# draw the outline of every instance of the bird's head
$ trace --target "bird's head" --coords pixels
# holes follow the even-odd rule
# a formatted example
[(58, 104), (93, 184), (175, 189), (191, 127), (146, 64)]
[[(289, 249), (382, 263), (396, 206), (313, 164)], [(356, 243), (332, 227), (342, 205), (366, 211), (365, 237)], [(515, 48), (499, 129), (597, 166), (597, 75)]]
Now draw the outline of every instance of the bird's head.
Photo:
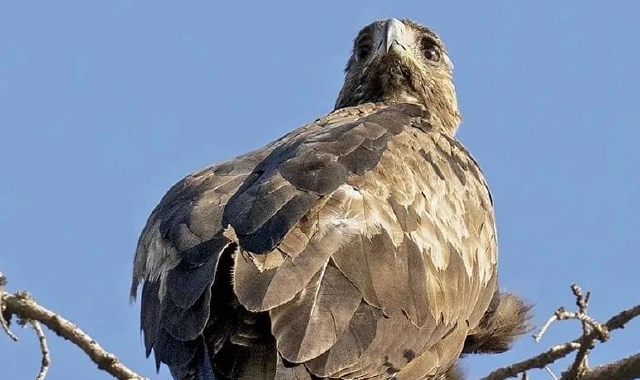
[(424, 105), (445, 129), (455, 132), (461, 120), (452, 78), (452, 64), (441, 40), (433, 31), (410, 20), (389, 19), (384, 21), (377, 21), (363, 28), (355, 39), (352, 54), (348, 61), (345, 71), (345, 81), (335, 105), (337, 109), (368, 102), (380, 102), (388, 104), (399, 103), (414, 103)]

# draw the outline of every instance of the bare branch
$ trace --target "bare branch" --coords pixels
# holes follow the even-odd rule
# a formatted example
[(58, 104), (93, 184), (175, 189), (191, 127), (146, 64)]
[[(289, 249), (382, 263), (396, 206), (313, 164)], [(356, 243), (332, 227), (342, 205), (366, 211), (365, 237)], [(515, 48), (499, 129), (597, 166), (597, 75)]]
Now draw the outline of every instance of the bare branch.
[(596, 367), (587, 372), (580, 380), (608, 380), (612, 379), (621, 380), (628, 380), (640, 378), (640, 353), (637, 353), (628, 357), (609, 364)]
[(609, 331), (592, 318), (587, 313), (589, 300), (591, 293), (587, 292), (586, 298), (583, 294), (582, 289), (576, 284), (572, 284), (571, 289), (576, 299), (576, 304), (578, 307), (578, 312), (566, 312), (558, 319), (577, 319), (582, 321), (583, 341), (570, 368), (562, 374), (562, 379), (574, 379), (580, 377), (589, 370), (588, 356), (590, 351), (594, 346), (594, 338), (588, 338), (589, 334), (593, 331), (597, 332), (601, 341), (606, 341), (609, 337)]
[(501, 380), (516, 377), (520, 373), (536, 368), (541, 369), (559, 359), (580, 348), (580, 343), (573, 341), (552, 347), (548, 350), (538, 355), (526, 360), (514, 364), (499, 368), (480, 380)]
[[(590, 293), (583, 297), (582, 290), (576, 285), (572, 285), (575, 297), (579, 312), (568, 312), (563, 308), (559, 308), (534, 338), (539, 341), (551, 324), (556, 320), (577, 319), (581, 321), (583, 326), (583, 333), (579, 338), (554, 347), (536, 356), (520, 362), (497, 369), (480, 380), (500, 380), (516, 377), (521, 373), (523, 380), (528, 379), (528, 371), (532, 369), (546, 369), (554, 379), (558, 379), (547, 366), (573, 352), (579, 350), (572, 367), (562, 375), (561, 380), (577, 379), (584, 380), (627, 380), (640, 378), (640, 352), (613, 363), (590, 369), (586, 363), (587, 353), (593, 346), (596, 340), (605, 341), (609, 338), (609, 332), (624, 327), (626, 323), (640, 315), (640, 304), (619, 313), (602, 325), (586, 314)], [(47, 341), (40, 323), (45, 325), (57, 334), (78, 346), (102, 369), (118, 379), (125, 380), (147, 380), (120, 363), (116, 356), (106, 351), (86, 333), (69, 321), (40, 305), (27, 292), (7, 293), (4, 289), (6, 279), (0, 272), (0, 323), (5, 331), (12, 339), (18, 340), (9, 329), (9, 323), (13, 315), (18, 316), (18, 323), (32, 325), (38, 337), (42, 354), (42, 361), (40, 370), (36, 380), (44, 380), (51, 363)]]
[(624, 325), (634, 318), (640, 316), (640, 304), (633, 307), (623, 311), (608, 320), (605, 325), (609, 331), (622, 328), (624, 327)]
[(587, 292), (586, 298), (582, 293), (582, 289), (574, 283), (571, 287), (573, 293), (576, 298), (576, 304), (579, 308), (579, 312), (569, 312), (563, 306), (559, 307), (549, 319), (545, 323), (540, 330), (538, 334), (534, 335), (533, 337), (536, 342), (540, 342), (543, 336), (551, 325), (556, 321), (562, 320), (575, 319), (580, 320), (582, 323), (584, 336), (588, 335), (592, 330), (596, 330), (600, 335), (598, 339), (604, 341), (608, 339), (608, 331), (594, 319), (587, 314), (588, 304), (591, 293)]
[(573, 319), (580, 320), (583, 324), (583, 334), (586, 336), (593, 330), (597, 332), (597, 338), (602, 341), (606, 341), (609, 338), (607, 329), (590, 316), (581, 312), (571, 312), (567, 311), (563, 308), (559, 308), (555, 313), (556, 319), (559, 320), (566, 320)]
[[(0, 309), (4, 310), (5, 317), (8, 315), (7, 319), (10, 319), (11, 315), (16, 315), (23, 321), (37, 321), (43, 324), (60, 336), (72, 342), (83, 350), (99, 368), (107, 372), (117, 379), (124, 380), (145, 380), (147, 379), (137, 374), (120, 362), (115, 355), (106, 351), (91, 337), (74, 324), (57, 314), (41, 306), (27, 292), (18, 292), (12, 295), (3, 290), (0, 293)], [(45, 359), (43, 357), (43, 367), (48, 368), (44, 366)]]
[(585, 374), (588, 370), (588, 356), (589, 352), (594, 345), (593, 339), (584, 338), (583, 342), (581, 344), (575, 359), (568, 371), (562, 374), (562, 380), (574, 379)]
[[(591, 340), (598, 339), (601, 335), (596, 331), (592, 331), (586, 336), (582, 336), (570, 342), (555, 346), (544, 352), (531, 358), (511, 365), (499, 368), (480, 380), (501, 380), (516, 377), (521, 373), (529, 370), (537, 368), (541, 369), (557, 360), (566, 356), (570, 353), (579, 349), (586, 340)], [(622, 328), (627, 323), (634, 318), (640, 315), (640, 304), (623, 311), (609, 319), (603, 326), (607, 331), (611, 331)]]

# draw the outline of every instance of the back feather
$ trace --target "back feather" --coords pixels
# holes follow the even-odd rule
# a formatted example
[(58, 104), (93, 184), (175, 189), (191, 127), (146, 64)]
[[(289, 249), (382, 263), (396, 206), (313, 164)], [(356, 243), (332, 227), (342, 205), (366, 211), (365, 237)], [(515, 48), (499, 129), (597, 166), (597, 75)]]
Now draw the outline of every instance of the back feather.
[[(495, 294), (497, 251), (491, 198), (479, 168), (467, 151), (454, 139), (432, 124), (430, 114), (418, 105), (400, 104), (387, 107), (371, 104), (342, 109), (297, 130), (259, 150), (207, 168), (180, 181), (163, 198), (150, 217), (137, 246), (131, 295), (135, 298), (137, 286), (143, 281), (141, 321), (148, 356), (153, 350), (157, 363), (166, 363), (176, 379), (308, 380), (322, 378), (369, 379), (459, 379), (455, 363), (461, 352), (492, 352), (503, 348), (521, 331), (528, 309), (517, 299)], [(504, 319), (506, 313), (520, 313), (521, 318)]]

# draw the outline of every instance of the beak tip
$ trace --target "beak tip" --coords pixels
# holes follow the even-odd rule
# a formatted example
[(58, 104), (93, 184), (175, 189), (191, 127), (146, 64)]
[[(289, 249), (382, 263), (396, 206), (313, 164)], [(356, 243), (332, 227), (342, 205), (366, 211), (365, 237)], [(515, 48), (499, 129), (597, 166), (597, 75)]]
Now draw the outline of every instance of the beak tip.
[(403, 48), (405, 48), (405, 25), (399, 20), (394, 18), (390, 18), (385, 23), (385, 31), (384, 35), (385, 41), (385, 52), (389, 52), (394, 45), (399, 45)]
[(401, 26), (404, 27), (404, 24), (399, 20), (395, 18), (391, 18), (387, 20), (386, 19), (386, 23), (387, 29), (392, 26), (395, 27)]

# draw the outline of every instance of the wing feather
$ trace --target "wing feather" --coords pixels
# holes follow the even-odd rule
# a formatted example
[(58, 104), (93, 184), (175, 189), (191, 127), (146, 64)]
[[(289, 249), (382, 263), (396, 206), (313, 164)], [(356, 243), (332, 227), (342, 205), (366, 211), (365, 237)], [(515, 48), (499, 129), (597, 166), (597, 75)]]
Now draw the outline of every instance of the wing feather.
[(294, 260), (288, 256), (278, 268), (260, 272), (252, 259), (252, 254), (242, 251), (236, 255), (234, 270), (234, 290), (241, 304), (250, 311), (268, 311), (293, 299), (295, 295), (304, 289), (314, 276), (328, 260), (331, 251), (318, 249), (317, 245), (309, 244), (303, 252)]
[(361, 358), (372, 343), (375, 337), (379, 321), (384, 317), (380, 309), (374, 307), (363, 301), (361, 301), (348, 326), (330, 350), (326, 351), (321, 355), (316, 358), (309, 361), (304, 365), (315, 375), (321, 378), (327, 377), (337, 373), (342, 370), (353, 365)]
[(202, 332), (202, 326), (206, 326), (210, 313), (211, 289), (209, 286), (202, 294), (196, 302), (187, 308), (182, 307), (177, 304), (170, 298), (165, 298), (162, 304), (161, 319), (161, 324), (166, 332), (179, 341), (190, 341), (196, 339)]
[(296, 363), (305, 362), (319, 356), (333, 346), (348, 326), (360, 304), (362, 297), (355, 286), (348, 281), (336, 268), (326, 263), (302, 291), (298, 293), (292, 301), (275, 308), (270, 311), (272, 331), (278, 342), (278, 350), (286, 360)]
[(143, 286), (142, 297), (145, 301), (141, 305), (141, 309), (140, 313), (141, 319), (140, 323), (142, 328), (144, 329), (144, 341), (147, 357), (149, 356), (157, 339), (160, 327), (160, 315), (158, 311), (162, 307), (159, 298), (159, 282), (145, 282)]

